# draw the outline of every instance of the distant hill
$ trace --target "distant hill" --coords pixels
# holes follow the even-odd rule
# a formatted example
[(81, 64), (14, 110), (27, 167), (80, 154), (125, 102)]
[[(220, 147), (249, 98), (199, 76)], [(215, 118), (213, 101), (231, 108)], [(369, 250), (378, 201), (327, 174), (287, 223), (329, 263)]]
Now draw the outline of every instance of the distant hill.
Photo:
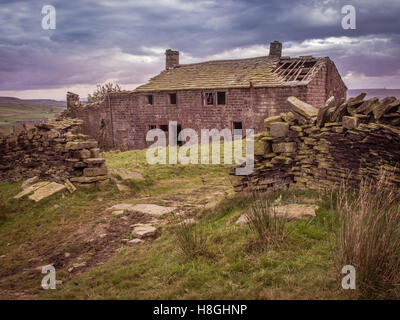
[(55, 116), (66, 108), (66, 102), (47, 99), (21, 99), (13, 97), (0, 97), (0, 128), (6, 128), (11, 126), (15, 123), (34, 122), (39, 122)]
[(356, 96), (363, 92), (366, 92), (367, 94), (366, 98), (369, 99), (369, 98), (378, 97), (379, 99), (390, 96), (394, 96), (399, 99), (400, 97), (400, 89), (388, 89), (382, 88), (384, 89), (349, 89), (347, 92), (347, 96), (348, 98)]

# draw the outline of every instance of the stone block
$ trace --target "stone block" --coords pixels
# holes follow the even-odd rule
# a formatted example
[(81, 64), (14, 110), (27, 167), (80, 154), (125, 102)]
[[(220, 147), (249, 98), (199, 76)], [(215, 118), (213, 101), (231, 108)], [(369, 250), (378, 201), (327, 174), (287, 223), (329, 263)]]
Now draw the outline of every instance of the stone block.
[(274, 123), (270, 123), (270, 135), (273, 137), (286, 137), (289, 131), (289, 124), (285, 122), (272, 122)]
[(83, 174), (85, 177), (89, 177), (102, 176), (107, 175), (108, 171), (106, 167), (96, 167), (92, 168), (84, 168), (83, 170)]
[(357, 128), (358, 124), (358, 118), (356, 117), (344, 116), (342, 120), (343, 126), (344, 128), (349, 129), (353, 129)]
[(90, 149), (90, 158), (99, 158), (100, 150), (99, 148), (94, 148)]
[(310, 119), (313, 117), (316, 117), (318, 113), (318, 109), (304, 102), (293, 96), (290, 96), (287, 100), (291, 105), (293, 110), (298, 113), (307, 118)]
[(84, 159), (91, 158), (91, 153), (90, 151), (86, 149), (83, 149), (79, 151), (79, 158)]
[(272, 149), (274, 153), (292, 153), (296, 151), (297, 149), (297, 144), (294, 142), (286, 142), (288, 143), (283, 142), (281, 143), (273, 143), (272, 145)]
[(270, 124), (270, 123), (275, 122), (281, 122), (282, 120), (280, 116), (271, 116), (273, 117), (269, 117), (264, 120), (264, 126), (265, 128), (269, 128)]

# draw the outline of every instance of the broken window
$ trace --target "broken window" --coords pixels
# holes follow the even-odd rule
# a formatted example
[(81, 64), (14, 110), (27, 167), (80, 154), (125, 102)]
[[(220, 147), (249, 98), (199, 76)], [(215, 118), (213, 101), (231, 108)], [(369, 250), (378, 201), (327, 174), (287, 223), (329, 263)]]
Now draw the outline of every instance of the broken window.
[(222, 91), (218, 92), (217, 93), (217, 104), (220, 105), (225, 105), (226, 103), (226, 93)]
[(149, 130), (156, 129), (156, 125), (149, 125)]
[(214, 96), (213, 92), (205, 92), (205, 104), (208, 105), (214, 105)]
[(170, 94), (169, 95), (169, 100), (170, 104), (174, 104), (174, 106), (177, 102), (177, 97), (176, 93), (172, 93)]
[(162, 131), (167, 132), (168, 132), (168, 125), (160, 125), (159, 127)]
[(152, 105), (153, 103), (153, 95), (146, 95), (146, 104), (148, 104)]

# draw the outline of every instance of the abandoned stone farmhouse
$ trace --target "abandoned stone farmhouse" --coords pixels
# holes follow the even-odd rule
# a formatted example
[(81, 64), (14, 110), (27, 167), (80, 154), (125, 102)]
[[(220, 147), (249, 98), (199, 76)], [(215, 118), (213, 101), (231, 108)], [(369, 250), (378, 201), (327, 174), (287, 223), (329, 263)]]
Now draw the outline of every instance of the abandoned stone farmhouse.
[(200, 129), (254, 129), (256, 133), (264, 131), (263, 120), (267, 117), (289, 111), (287, 97), (294, 96), (316, 107), (324, 105), (327, 99), (332, 96), (338, 99), (345, 98), (347, 89), (338, 72), (334, 63), (328, 57), (320, 58), (305, 56), (294, 58), (282, 56), (282, 44), (276, 40), (270, 44), (269, 55), (255, 58), (213, 61), (189, 64), (179, 64), (179, 51), (165, 50), (166, 59), (165, 70), (134, 90), (109, 94), (102, 102), (82, 105), (78, 95), (71, 93), (67, 94), (67, 116), (85, 120), (81, 131), (98, 140), (103, 148), (137, 149), (144, 148), (153, 142), (146, 142), (146, 134), (149, 129), (159, 128), (168, 132), (168, 121), (177, 121), (179, 130), (190, 127), (200, 133)]

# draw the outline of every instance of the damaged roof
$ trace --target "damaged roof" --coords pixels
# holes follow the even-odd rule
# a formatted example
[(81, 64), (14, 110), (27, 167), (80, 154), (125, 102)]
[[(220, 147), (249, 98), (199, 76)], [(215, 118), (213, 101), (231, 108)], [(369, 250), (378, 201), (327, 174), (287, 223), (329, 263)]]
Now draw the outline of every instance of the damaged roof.
[(162, 71), (160, 74), (150, 79), (148, 83), (138, 87), (133, 91), (140, 92), (153, 91), (174, 90), (228, 88), (271, 87), (306, 85), (326, 62), (328, 58), (314, 58), (310, 56), (305, 56), (297, 58), (264, 56), (254, 58), (231, 60), (210, 61), (206, 62), (190, 64), (181, 64), (171, 69)]

